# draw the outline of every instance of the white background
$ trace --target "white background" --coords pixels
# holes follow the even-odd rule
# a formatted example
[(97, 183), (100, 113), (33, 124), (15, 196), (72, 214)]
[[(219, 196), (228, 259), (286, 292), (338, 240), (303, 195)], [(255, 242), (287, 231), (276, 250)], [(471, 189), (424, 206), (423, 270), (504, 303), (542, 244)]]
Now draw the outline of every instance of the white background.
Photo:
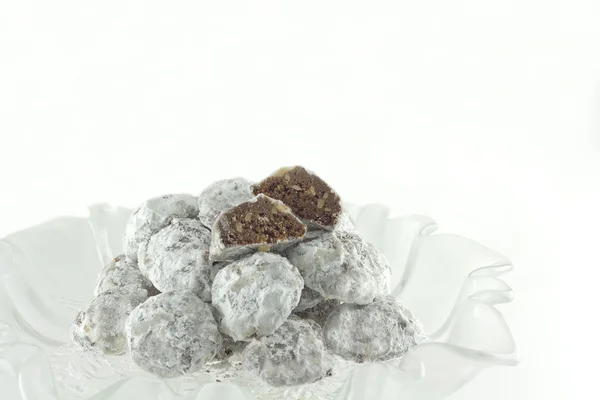
[(520, 367), (488, 370), (451, 399), (597, 399), (585, 390), (597, 381), (598, 340), (597, 307), (600, 188), (600, 1), (569, 0), (280, 1), (216, 2), (182, 1), (0, 1), (0, 7), (0, 236), (62, 214), (84, 213), (88, 204), (104, 201), (131, 206), (150, 196), (167, 192), (198, 192), (212, 180), (241, 174), (257, 180), (281, 165), (300, 163), (322, 174), (351, 203), (381, 202), (390, 205), (396, 213), (421, 213), (433, 216), (444, 230), (469, 236), (512, 258), (517, 268), (509, 279), (516, 292), (515, 302), (503, 308), (522, 349)]

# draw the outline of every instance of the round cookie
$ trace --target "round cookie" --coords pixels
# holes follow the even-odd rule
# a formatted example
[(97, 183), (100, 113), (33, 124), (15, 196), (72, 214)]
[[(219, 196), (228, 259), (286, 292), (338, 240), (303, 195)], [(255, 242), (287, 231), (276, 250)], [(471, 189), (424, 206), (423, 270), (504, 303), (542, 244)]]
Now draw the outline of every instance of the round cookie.
[(292, 209), (295, 214), (310, 227), (325, 229), (333, 229), (336, 225), (342, 210), (341, 198), (325, 181), (315, 174), (300, 166), (281, 168), (265, 179), (253, 186), (253, 193), (257, 195), (261, 193), (275, 199), (280, 200)]
[(103, 268), (99, 276), (97, 284), (94, 290), (95, 297), (108, 290), (123, 289), (130, 291), (142, 291), (147, 296), (152, 296), (158, 294), (159, 292), (146, 277), (142, 275), (135, 262), (126, 258), (124, 255), (119, 255)]
[(70, 333), (73, 342), (81, 348), (89, 350), (94, 348), (106, 354), (123, 354), (127, 348), (127, 343), (125, 333), (125, 323), (132, 310), (147, 299), (147, 295), (143, 295), (143, 291), (134, 292), (124, 289), (116, 289), (102, 292), (83, 310), (79, 312), (71, 328)]
[(192, 293), (187, 291), (168, 292), (152, 297), (132, 311), (126, 322), (125, 330), (132, 360), (141, 368), (156, 375), (167, 378), (179, 376), (196, 371), (213, 358), (221, 345), (222, 339), (209, 306)]
[(343, 304), (339, 307), (328, 317), (323, 329), (326, 345), (334, 353), (346, 359), (359, 362), (368, 361), (383, 361), (402, 356), (424, 336), (423, 330), (420, 323), (409, 310), (405, 307), (392, 295), (378, 296), (372, 303), (365, 305)]
[(142, 204), (131, 216), (126, 226), (123, 241), (124, 254), (129, 258), (133, 260), (137, 260), (139, 246), (143, 243), (147, 242), (153, 234), (169, 224), (173, 218), (177, 217), (182, 218), (195, 218), (198, 213), (198, 203), (196, 197), (188, 194), (170, 194), (151, 198)]
[(181, 290), (189, 290), (206, 302), (211, 302), (212, 267), (208, 258), (211, 237), (210, 231), (197, 220), (193, 219), (184, 219), (174, 218), (170, 224), (160, 230), (150, 238), (148, 242), (141, 244), (138, 254), (139, 267), (143, 274), (162, 292)]
[(318, 292), (327, 299), (336, 299), (344, 302), (360, 304), (370, 303), (376, 295), (389, 294), (389, 284), (391, 273), (391, 268), (385, 257), (372, 245), (354, 233), (321, 231), (311, 239), (299, 243), (287, 249), (286, 254), (290, 262), (299, 269), (305, 281), (305, 285)]
[(245, 369), (257, 375), (266, 382), (274, 386), (287, 386), (311, 383), (327, 375), (331, 365), (330, 359), (326, 352), (322, 339), (321, 328), (310, 320), (306, 321), (293, 317), (284, 322), (273, 334), (251, 341), (243, 352), (243, 365)]
[(258, 250), (267, 251), (280, 251), (303, 238), (306, 232), (306, 227), (291, 211), (289, 207), (278, 201), (261, 194), (220, 214), (215, 223), (212, 230), (212, 239), (210, 249), (210, 261), (233, 261)]
[(253, 182), (241, 177), (221, 180), (214, 182), (203, 190), (198, 197), (198, 207), (199, 209), (198, 218), (202, 224), (211, 229), (220, 213), (249, 200), (253, 197), (251, 186)]
[(221, 331), (237, 341), (246, 340), (254, 335), (261, 336), (273, 333), (286, 319), (298, 304), (303, 286), (303, 281), (298, 270), (294, 267), (283, 257), (275, 254), (260, 252), (231, 263), (222, 268), (215, 277), (212, 288), (212, 304), (218, 312)]

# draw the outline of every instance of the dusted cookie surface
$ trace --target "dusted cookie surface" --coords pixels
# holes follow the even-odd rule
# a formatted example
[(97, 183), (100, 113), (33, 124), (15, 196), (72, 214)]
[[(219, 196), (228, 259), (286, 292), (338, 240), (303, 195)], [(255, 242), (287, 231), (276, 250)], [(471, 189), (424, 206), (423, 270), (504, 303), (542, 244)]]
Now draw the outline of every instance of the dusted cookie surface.
[(260, 252), (231, 263), (220, 270), (215, 277), (212, 288), (212, 304), (218, 312), (222, 332), (230, 336), (236, 341), (245, 340), (254, 335), (261, 336), (273, 333), (286, 319), (298, 304), (303, 286), (303, 281), (298, 270), (283, 257), (275, 254)]
[(202, 224), (211, 229), (220, 213), (249, 200), (253, 197), (251, 186), (253, 182), (241, 177), (221, 180), (214, 182), (203, 190), (198, 198), (198, 203), (199, 211), (198, 218)]
[(343, 209), (340, 214), (336, 224), (334, 228), (337, 231), (351, 233), (358, 234), (358, 230), (357, 230), (354, 222), (349, 212), (345, 209)]
[(178, 290), (189, 290), (206, 302), (211, 302), (211, 264), (209, 260), (210, 231), (197, 220), (193, 219), (183, 219), (175, 218), (169, 225), (163, 228), (151, 237), (147, 243), (143, 243), (139, 248), (138, 259), (140, 270), (162, 292)]
[(152, 297), (132, 311), (126, 323), (125, 329), (131, 357), (135, 364), (147, 371), (162, 377), (174, 377), (195, 372), (214, 357), (221, 345), (222, 339), (209, 306), (191, 292), (183, 291), (163, 293)]
[(344, 302), (360, 304), (370, 303), (376, 295), (389, 293), (389, 282), (391, 274), (391, 269), (385, 257), (372, 245), (353, 233), (323, 231), (311, 239), (298, 243), (286, 250), (286, 254), (290, 262), (298, 268), (304, 279), (305, 285), (318, 292), (327, 299), (336, 299)]
[(423, 331), (421, 325), (409, 310), (400, 303), (396, 298), (390, 295), (377, 297), (372, 303), (365, 305), (343, 304), (334, 311), (328, 318), (324, 326), (324, 336), (327, 347), (336, 354), (346, 359), (353, 360), (358, 362), (369, 361), (383, 361), (402, 356), (423, 337)]
[(172, 219), (176, 217), (183, 218), (195, 218), (198, 214), (198, 202), (196, 197), (188, 194), (169, 194), (151, 198), (144, 203), (133, 213), (128, 222), (125, 229), (123, 246), (125, 255), (132, 260), (137, 260), (139, 246), (149, 240), (151, 236), (170, 223)]
[(326, 353), (322, 338), (321, 328), (310, 321), (306, 321), (293, 317), (284, 322), (273, 334), (251, 341), (243, 352), (243, 365), (245, 369), (254, 373), (266, 382), (274, 386), (286, 386), (304, 384), (313, 382), (325, 376), (330, 366), (329, 358)]
[(123, 255), (119, 255), (103, 268), (99, 276), (97, 284), (94, 290), (94, 295), (97, 296), (102, 293), (109, 290), (122, 289), (133, 292), (137, 291), (141, 291), (148, 296), (152, 296), (160, 293), (145, 276), (143, 276), (135, 262), (127, 258)]
[(127, 343), (125, 333), (125, 321), (135, 307), (144, 302), (147, 298), (142, 291), (132, 292), (128, 290), (118, 289), (103, 291), (83, 310), (78, 313), (70, 331), (72, 341), (81, 348), (86, 349), (94, 348), (106, 354), (123, 354), (127, 348)]
[(233, 261), (257, 250), (267, 251), (272, 250), (279, 250), (304, 237), (307, 228), (297, 217), (292, 214), (290, 209), (281, 202), (263, 195), (259, 195), (254, 198), (220, 214), (213, 226), (210, 253), (210, 261)]
[(282, 168), (267, 178), (253, 186), (254, 194), (262, 193), (279, 200), (288, 205), (297, 216), (309, 225), (321, 228), (333, 229), (336, 225), (342, 209), (340, 196), (321, 178), (300, 166)]

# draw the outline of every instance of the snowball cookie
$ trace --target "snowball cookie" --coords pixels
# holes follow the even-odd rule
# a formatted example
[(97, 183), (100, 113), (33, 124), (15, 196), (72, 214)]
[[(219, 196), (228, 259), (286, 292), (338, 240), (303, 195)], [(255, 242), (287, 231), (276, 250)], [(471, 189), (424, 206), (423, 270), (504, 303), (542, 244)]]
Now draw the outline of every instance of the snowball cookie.
[(198, 203), (196, 197), (188, 194), (170, 194), (151, 198), (139, 207), (131, 216), (126, 226), (124, 236), (124, 252), (127, 257), (133, 260), (137, 260), (138, 248), (140, 244), (148, 241), (152, 235), (165, 226), (169, 224), (174, 217), (187, 218), (195, 218), (198, 213)]
[(210, 254), (211, 261), (233, 261), (257, 250), (266, 251), (278, 251), (303, 238), (306, 232), (306, 226), (293, 214), (289, 208), (281, 202), (270, 198), (264, 195), (259, 195), (254, 198), (230, 209), (220, 214), (213, 227)]
[(70, 331), (72, 341), (81, 348), (88, 350), (94, 348), (106, 354), (123, 354), (127, 348), (127, 343), (125, 333), (125, 321), (134, 308), (146, 300), (148, 296), (142, 295), (143, 291), (133, 292), (122, 288), (109, 290), (101, 293), (83, 310), (78, 313)]
[(372, 303), (365, 305), (343, 304), (329, 316), (324, 326), (324, 333), (326, 345), (334, 353), (346, 359), (359, 362), (368, 361), (383, 361), (402, 356), (413, 346), (423, 338), (423, 331), (420, 323), (407, 308), (402, 305), (394, 296), (386, 295), (377, 297)]
[(360, 304), (370, 303), (376, 295), (389, 293), (389, 284), (391, 273), (391, 268), (385, 257), (371, 244), (365, 241), (356, 234), (345, 232), (332, 232), (325, 231), (311, 239), (299, 243), (288, 249), (286, 254), (290, 262), (299, 269), (305, 281), (305, 285), (318, 292), (327, 299), (336, 299), (344, 302)]
[(202, 224), (211, 229), (220, 213), (249, 200), (253, 197), (251, 186), (253, 182), (241, 177), (220, 180), (213, 183), (203, 190), (198, 197), (198, 203), (199, 211), (198, 218)]
[(274, 386), (285, 386), (311, 383), (324, 377), (331, 365), (330, 358), (327, 354), (323, 343), (321, 328), (311, 321), (306, 321), (295, 317), (286, 320), (272, 335), (252, 340), (243, 352), (243, 365), (245, 369), (254, 373), (266, 382)]
[(306, 286), (305, 286), (301, 294), (300, 300), (298, 304), (293, 311), (293, 313), (297, 313), (308, 309), (314, 307), (318, 304), (324, 300), (323, 296), (318, 292)]
[(159, 376), (168, 378), (195, 372), (214, 357), (221, 345), (222, 338), (209, 306), (191, 292), (185, 291), (178, 292), (168, 292), (152, 297), (132, 311), (126, 322), (125, 330), (131, 356), (134, 363), (144, 370)]
[(221, 331), (237, 341), (246, 340), (253, 335), (262, 336), (273, 333), (286, 319), (298, 304), (303, 286), (303, 281), (298, 270), (289, 263), (284, 257), (271, 253), (260, 252), (229, 264), (220, 270), (215, 277), (212, 288), (212, 304), (216, 309), (219, 315)]
[(323, 180), (313, 173), (300, 166), (281, 168), (270, 176), (253, 186), (254, 194), (262, 193), (268, 196), (281, 201), (290, 207), (295, 214), (309, 226), (327, 229), (333, 229), (336, 225), (342, 210), (342, 206), (340, 196)]
[(197, 220), (193, 219), (184, 219), (174, 218), (171, 223), (154, 234), (147, 243), (142, 243), (139, 248), (138, 259), (140, 269), (161, 292), (181, 290), (189, 290), (206, 302), (211, 302), (212, 265), (209, 261), (210, 231)]
[(103, 268), (99, 276), (97, 284), (94, 290), (94, 295), (97, 296), (105, 291), (117, 289), (125, 289), (129, 291), (142, 291), (148, 296), (152, 296), (158, 294), (159, 292), (146, 277), (142, 275), (136, 263), (128, 259), (123, 255), (119, 255)]

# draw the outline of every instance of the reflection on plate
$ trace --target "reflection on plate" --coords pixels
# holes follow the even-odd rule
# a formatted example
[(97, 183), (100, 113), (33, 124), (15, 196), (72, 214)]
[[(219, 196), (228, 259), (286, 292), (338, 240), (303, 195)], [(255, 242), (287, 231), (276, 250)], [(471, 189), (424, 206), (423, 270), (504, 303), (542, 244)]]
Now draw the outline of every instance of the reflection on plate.
[(512, 301), (512, 289), (498, 277), (513, 268), (506, 258), (472, 241), (459, 236), (435, 233), (436, 225), (429, 217), (413, 215), (389, 219), (389, 209), (381, 205), (347, 206), (359, 232), (386, 254), (392, 267), (392, 292), (416, 314), (424, 324), (428, 337), (425, 342), (413, 348), (400, 360), (362, 365), (349, 365), (332, 376), (312, 384), (289, 388), (268, 387), (231, 368), (217, 367), (189, 376), (166, 380), (152, 376), (134, 367), (126, 357), (113, 357), (83, 352), (69, 344), (69, 328), (78, 309), (89, 302), (98, 272), (113, 256), (121, 252), (121, 236), (131, 210), (102, 205), (91, 206), (89, 218), (63, 217), (14, 234), (0, 241), (0, 275), (2, 282), (0, 293), (0, 391), (5, 399), (124, 400), (141, 397), (148, 400), (195, 399), (315, 399), (356, 400), (371, 399), (426, 400), (441, 399), (463, 386), (484, 368), (499, 365), (516, 365), (518, 361), (516, 345), (509, 328), (495, 305)]

